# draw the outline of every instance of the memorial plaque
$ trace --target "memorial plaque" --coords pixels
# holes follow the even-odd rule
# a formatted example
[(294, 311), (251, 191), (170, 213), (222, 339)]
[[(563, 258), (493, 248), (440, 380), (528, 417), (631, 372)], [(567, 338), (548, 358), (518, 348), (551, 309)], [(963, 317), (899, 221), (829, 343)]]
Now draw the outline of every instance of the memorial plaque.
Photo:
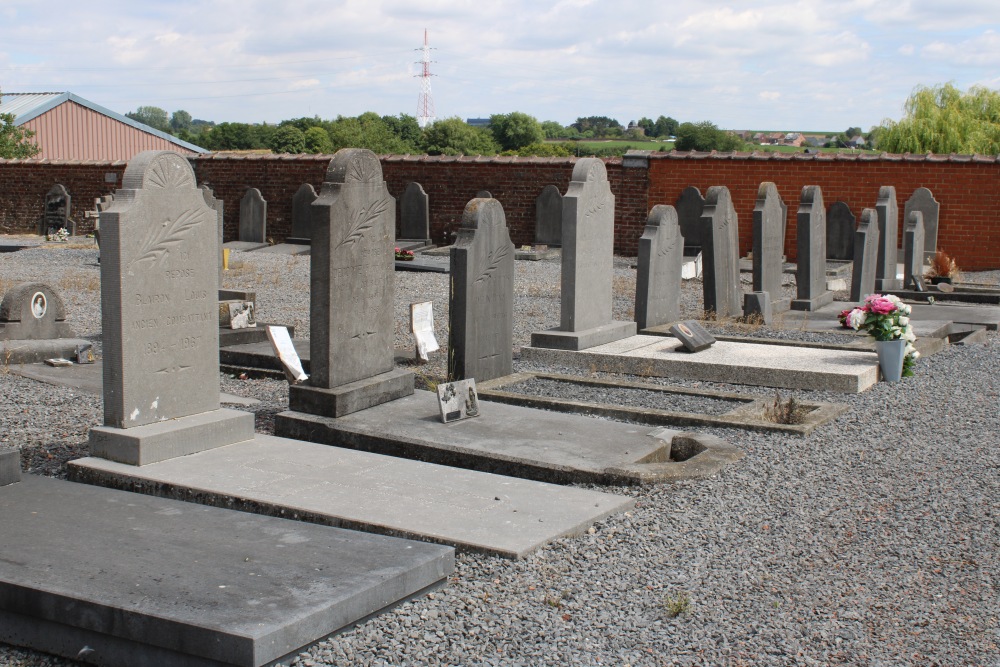
[(439, 384), (437, 388), (437, 392), (442, 422), (447, 423), (479, 416), (480, 412), (478, 395), (475, 380), (471, 378), (452, 382)]
[(240, 203), (240, 210), (238, 240), (244, 242), (267, 243), (266, 234), (267, 204), (259, 190), (255, 188), (248, 188)]
[(556, 186), (550, 184), (545, 187), (535, 201), (536, 222), (535, 229), (535, 245), (542, 244), (550, 246), (561, 246), (562, 210), (562, 195)]
[(738, 221), (728, 188), (724, 186), (713, 186), (708, 190), (702, 215), (701, 227), (706, 231), (703, 240), (703, 287), (704, 311), (720, 318), (742, 316), (743, 299), (739, 279)]
[(670, 333), (680, 340), (683, 345), (678, 348), (679, 351), (698, 352), (709, 348), (717, 341), (706, 329), (697, 322), (692, 320), (682, 322), (678, 323), (670, 327)]
[(875, 289), (879, 292), (891, 291), (898, 288), (897, 271), (898, 256), (897, 252), (898, 240), (898, 208), (894, 186), (882, 186), (879, 191), (876, 207), (878, 217), (879, 235), (879, 246)]
[(228, 303), (229, 317), (229, 327), (232, 329), (255, 328), (256, 324), (254, 309), (254, 303), (249, 301), (242, 301)]
[(875, 209), (867, 208), (863, 210), (861, 220), (855, 233), (853, 266), (851, 296), (852, 302), (859, 302), (865, 297), (875, 292), (875, 284), (879, 242), (878, 215)]
[(653, 207), (648, 217), (643, 235), (639, 241), (635, 310), (636, 323), (639, 329), (662, 325), (680, 319), (680, 296), (684, 241), (681, 235), (676, 210), (670, 205), (658, 205)]
[(433, 302), (412, 303), (410, 308), (411, 330), (414, 339), (417, 358), (429, 362), (429, 353), (440, 349), (435, 336), (433, 314)]

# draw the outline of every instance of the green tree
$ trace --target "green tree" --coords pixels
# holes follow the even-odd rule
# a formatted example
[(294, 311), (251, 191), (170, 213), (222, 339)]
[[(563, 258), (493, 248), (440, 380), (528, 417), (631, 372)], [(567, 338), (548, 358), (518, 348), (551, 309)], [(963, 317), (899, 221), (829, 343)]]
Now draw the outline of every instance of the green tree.
[(860, 127), (850, 127), (845, 131), (845, 135), (848, 139), (852, 139), (855, 137), (860, 136), (864, 133)]
[(415, 152), (420, 144), (422, 139), (422, 131), (415, 116), (404, 114), (397, 116), (383, 116), (381, 120), (389, 130), (403, 141), (410, 150), (405, 152)]
[(655, 131), (655, 123), (650, 119), (645, 117), (641, 117), (636, 123), (638, 127), (642, 128), (646, 136), (652, 137), (656, 136)]
[(533, 156), (540, 157), (566, 157), (574, 155), (575, 148), (573, 144), (567, 142), (557, 143), (542, 142), (528, 145), (514, 150), (504, 151), (502, 155), (515, 155), (525, 157)]
[(329, 133), (335, 151), (345, 147), (366, 148), (378, 154), (396, 154), (413, 152), (412, 148), (405, 142), (391, 131), (382, 118), (373, 112), (366, 112), (355, 118), (340, 117), (333, 123)]
[(722, 130), (709, 121), (704, 121), (697, 123), (686, 122), (679, 125), (676, 135), (675, 149), (685, 151), (691, 150), (704, 151), (734, 151), (744, 147), (744, 143), (736, 135)]
[(532, 116), (521, 112), (513, 112), (506, 114), (491, 114), (489, 129), (495, 141), (506, 151), (513, 151), (528, 145), (541, 143), (545, 138), (545, 134), (538, 120)]
[(553, 139), (566, 138), (577, 131), (565, 127), (555, 121), (543, 121), (541, 124), (542, 129), (547, 139)]
[(333, 145), (329, 133), (323, 127), (317, 126), (313, 126), (304, 131), (305, 151), (312, 154), (327, 154), (333, 152)]
[(254, 126), (244, 123), (231, 123), (226, 122), (218, 124), (204, 135), (204, 146), (214, 151), (229, 150), (246, 150), (266, 147), (259, 145), (258, 132)]
[(158, 130), (169, 133), (171, 129), (168, 113), (163, 109), (153, 106), (140, 106), (133, 112), (125, 113), (126, 117), (130, 118)]
[(878, 149), (894, 153), (974, 153), (995, 155), (1000, 154), (1000, 92), (976, 85), (964, 93), (949, 83), (932, 87), (919, 86), (909, 97), (904, 107), (904, 117), (898, 121), (887, 119), (874, 129)]
[(662, 116), (659, 116), (654, 125), (653, 135), (657, 137), (667, 137), (676, 135), (679, 127), (679, 123), (675, 118)]
[(437, 155), (441, 154), (446, 155), (496, 155), (499, 151), (499, 147), (494, 140), (492, 134), (488, 129), (471, 127), (463, 119), (456, 117), (435, 121), (424, 129), (424, 141), (423, 148), (428, 154)]
[(304, 132), (291, 124), (278, 128), (274, 131), (269, 140), (268, 146), (274, 153), (291, 154), (300, 154), (306, 152), (306, 144)]
[(31, 139), (36, 132), (13, 125), (16, 117), (12, 114), (0, 114), (0, 158), (7, 159), (20, 159), (33, 157), (39, 153), (40, 149)]
[(191, 114), (183, 110), (178, 110), (171, 115), (170, 122), (170, 127), (172, 132), (190, 131), (192, 128), (193, 120)]
[(617, 120), (604, 116), (592, 116), (588, 117), (581, 117), (572, 125), (577, 131), (586, 136), (587, 131), (593, 132), (591, 136), (597, 138), (611, 136), (615, 136), (613, 130), (618, 129), (617, 135), (621, 135), (621, 125)]

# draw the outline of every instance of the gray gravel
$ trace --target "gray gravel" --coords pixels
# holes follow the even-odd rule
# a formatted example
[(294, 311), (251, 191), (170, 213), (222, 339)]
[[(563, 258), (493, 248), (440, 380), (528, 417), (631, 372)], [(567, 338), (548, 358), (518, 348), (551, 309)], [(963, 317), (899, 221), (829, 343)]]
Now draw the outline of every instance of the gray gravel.
[[(442, 588), (305, 650), (296, 662), (303, 665), (901, 665), (1000, 665), (1000, 514), (996, 508), (1000, 492), (1000, 336), (992, 332), (985, 344), (954, 346), (919, 363), (915, 377), (895, 385), (881, 384), (859, 396), (809, 391), (809, 399), (848, 403), (852, 411), (806, 436), (706, 428), (744, 450), (746, 457), (708, 479), (658, 486), (608, 489), (637, 498), (634, 511), (602, 521), (583, 537), (562, 539), (520, 562), (460, 554), (455, 575)], [(0, 372), (0, 446), (22, 446), (26, 469), (59, 476), (67, 459), (86, 454), (86, 428), (100, 421), (100, 399)], [(62, 293), (77, 331), (92, 338), (100, 332), (99, 303), (93, 249), (43, 248), (0, 254), (0, 290), (24, 279), (49, 279)], [(226, 277), (226, 286), (256, 288), (260, 320), (295, 324), (301, 335), (308, 335), (308, 258), (236, 255), (245, 267)], [(515, 344), (525, 344), (532, 330), (558, 325), (559, 262), (517, 262)], [(446, 342), (448, 276), (401, 272), (397, 276), (397, 348), (408, 349), (408, 303), (433, 299), (440, 342)], [(257, 429), (268, 432), (273, 414), (287, 403), (287, 384), (272, 380), (244, 380), (223, 376), (224, 391), (259, 398)], [(615, 317), (630, 317), (634, 275), (628, 260), (616, 261)], [(66, 665), (70, 662), (0, 645), (0, 665)], [(681, 297), (686, 316), (695, 317), (700, 304), (700, 283), (688, 283)], [(771, 390), (666, 379), (650, 381), (760, 394)], [(429, 378), (443, 374), (443, 353), (436, 353), (431, 364), (415, 369)], [(1000, 273), (967, 274), (967, 280), (996, 286)]]

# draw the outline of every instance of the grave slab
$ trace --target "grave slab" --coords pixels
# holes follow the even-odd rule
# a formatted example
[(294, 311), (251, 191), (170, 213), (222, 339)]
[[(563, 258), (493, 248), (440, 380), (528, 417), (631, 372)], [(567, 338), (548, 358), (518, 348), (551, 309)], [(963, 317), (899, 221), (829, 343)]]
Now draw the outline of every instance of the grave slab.
[[(511, 558), (521, 558), (555, 538), (581, 533), (594, 522), (632, 506), (632, 499), (583, 489), (569, 488), (324, 445), (258, 434), (253, 440), (137, 468), (95, 458), (82, 459), (69, 463), (73, 479), (147, 493), (197, 499), (201, 503), (272, 515), (293, 516), (306, 521), (428, 541)], [(435, 399), (433, 420), (440, 425)]]
[(311, 250), (309, 245), (290, 243), (280, 243), (273, 245), (266, 245), (253, 251), (268, 254), (274, 254), (294, 256), (310, 254)]
[(51, 358), (62, 358), (73, 359), (78, 346), (92, 343), (84, 339), (69, 338), (65, 339), (39, 340), (0, 340), (0, 363), (5, 367), (12, 367), (18, 364), (35, 364)]
[(0, 487), (8, 485), (20, 481), (21, 477), (20, 460), (20, 449), (10, 449), (0, 450)]
[(230, 241), (223, 244), (223, 248), (234, 251), (243, 252), (255, 251), (268, 246), (268, 243), (241, 241)]
[(878, 361), (872, 353), (818, 349), (805, 347), (765, 345), (719, 341), (709, 349), (694, 354), (676, 350), (681, 346), (677, 340), (656, 336), (635, 336), (629, 349), (623, 351), (613, 344), (600, 346), (580, 352), (521, 347), (521, 359), (594, 370), (647, 376), (674, 377), (725, 383), (807, 390), (822, 390), (859, 393), (873, 386), (878, 380)]
[(85, 661), (112, 667), (151, 665), (166, 667), (256, 667), (269, 664), (339, 629), (440, 582), (454, 570), (454, 551), (445, 547), (123, 492), (26, 474), (20, 483), (0, 488), (0, 532), (5, 536), (0, 569), (0, 640), (76, 659), (83, 646), (91, 648)]

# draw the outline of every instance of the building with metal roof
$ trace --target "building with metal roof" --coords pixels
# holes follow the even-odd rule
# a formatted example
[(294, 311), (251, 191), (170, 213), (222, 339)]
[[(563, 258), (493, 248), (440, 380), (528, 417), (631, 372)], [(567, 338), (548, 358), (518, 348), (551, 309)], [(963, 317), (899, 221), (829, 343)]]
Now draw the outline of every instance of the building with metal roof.
[(0, 113), (14, 115), (14, 125), (36, 132), (31, 140), (39, 146), (41, 152), (35, 157), (52, 160), (128, 161), (137, 153), (147, 150), (172, 150), (185, 155), (205, 153), (209, 151), (110, 110), (69, 92), (51, 92), (47, 93), (3, 93), (0, 97)]

